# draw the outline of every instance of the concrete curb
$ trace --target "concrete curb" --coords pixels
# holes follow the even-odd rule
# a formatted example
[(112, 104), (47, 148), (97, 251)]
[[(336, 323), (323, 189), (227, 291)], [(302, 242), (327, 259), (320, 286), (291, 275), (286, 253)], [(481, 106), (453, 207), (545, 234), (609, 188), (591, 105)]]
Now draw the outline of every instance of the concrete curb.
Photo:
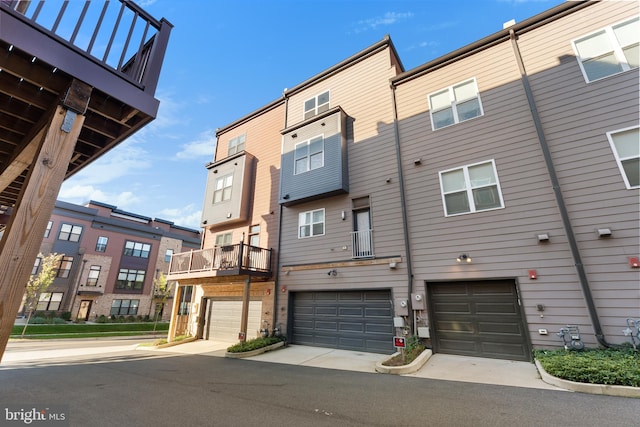
[(568, 390), (578, 392), (594, 394), (615, 396), (622, 397), (640, 398), (640, 388), (636, 387), (611, 385), (595, 384), (583, 383), (575, 382), (558, 378), (551, 375), (546, 372), (538, 360), (535, 360), (535, 364), (543, 381), (551, 385)]
[(243, 358), (255, 356), (281, 347), (285, 345), (285, 341), (281, 341), (271, 345), (258, 349), (245, 352), (238, 353), (234, 353), (226, 352), (224, 357), (231, 358)]
[(390, 358), (385, 360), (381, 362), (377, 362), (375, 368), (376, 372), (381, 373), (400, 375), (413, 373), (421, 369), (422, 367), (432, 355), (432, 350), (427, 349), (422, 352), (414, 361), (407, 365), (399, 366), (386, 366), (382, 364), (387, 360), (389, 360), (399, 354), (398, 352), (393, 354)]
[(169, 342), (168, 343), (156, 346), (145, 346), (141, 347), (140, 345), (137, 347), (141, 348), (139, 347), (146, 349), (162, 349), (171, 347), (195, 341), (198, 339), (194, 337), (190, 337), (182, 340)]

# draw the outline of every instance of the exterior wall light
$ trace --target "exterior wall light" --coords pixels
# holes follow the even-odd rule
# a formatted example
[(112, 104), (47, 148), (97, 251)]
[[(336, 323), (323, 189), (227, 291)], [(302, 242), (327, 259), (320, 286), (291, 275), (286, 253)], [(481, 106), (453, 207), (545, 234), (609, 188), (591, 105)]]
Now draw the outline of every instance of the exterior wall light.
[(336, 269), (334, 269), (330, 270), (327, 274), (329, 276), (335, 276), (333, 277), (337, 276), (338, 273)]
[(462, 254), (458, 256), (456, 260), (458, 263), (467, 262), (465, 263), (470, 263), (472, 262), (472, 258), (468, 255), (466, 254)]

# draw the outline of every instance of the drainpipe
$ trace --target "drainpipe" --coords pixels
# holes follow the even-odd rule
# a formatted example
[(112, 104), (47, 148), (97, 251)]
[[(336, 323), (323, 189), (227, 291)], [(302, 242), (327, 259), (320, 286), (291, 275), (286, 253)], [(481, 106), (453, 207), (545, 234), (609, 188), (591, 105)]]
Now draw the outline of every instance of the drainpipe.
[(411, 295), (413, 291), (413, 280), (412, 261), (409, 236), (407, 212), (401, 154), (401, 150), (399, 132), (397, 107), (396, 102), (396, 86), (391, 83), (394, 127), (394, 135), (396, 155), (399, 184), (399, 189), (401, 201), (402, 217), (405, 251), (407, 261), (408, 299), (408, 308), (411, 318), (411, 327), (410, 336), (416, 331), (416, 319), (412, 307)]
[(565, 203), (549, 148), (540, 119), (519, 48), (516, 35), (513, 29), (509, 30), (510, 38), (516, 61), (518, 65), (521, 75), (521, 79), (528, 101), (540, 145), (544, 158), (548, 173), (551, 180), (556, 200), (568, 241), (586, 304), (594, 329), (596, 339), (603, 347), (610, 347), (613, 345), (606, 341), (599, 319), (582, 260), (575, 235), (573, 231), (567, 208)]
[[(274, 288), (274, 309), (273, 318), (274, 323), (272, 326), (272, 331), (278, 326), (278, 299), (280, 268), (281, 237), (283, 206), (279, 203), (278, 215), (277, 238), (275, 267)], [(286, 89), (283, 95), (285, 101), (284, 124), (284, 129), (286, 129), (288, 120), (288, 101), (289, 99), (286, 95)], [(280, 330), (281, 335), (285, 333)]]

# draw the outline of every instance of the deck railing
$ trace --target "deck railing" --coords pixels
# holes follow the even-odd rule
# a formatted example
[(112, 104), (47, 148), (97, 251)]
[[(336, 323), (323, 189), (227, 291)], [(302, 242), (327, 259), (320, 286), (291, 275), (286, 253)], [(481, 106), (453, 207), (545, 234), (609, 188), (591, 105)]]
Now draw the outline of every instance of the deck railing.
[(356, 231), (351, 233), (352, 239), (352, 258), (356, 259), (359, 258), (370, 258), (374, 256), (373, 247), (373, 230), (362, 230), (360, 231)]
[(237, 270), (239, 274), (264, 273), (271, 273), (271, 262), (272, 250), (253, 246), (242, 243), (240, 244), (218, 246), (211, 248), (173, 254), (170, 262), (169, 274), (182, 274), (199, 272), (233, 270)]
[(158, 21), (130, 0), (80, 1), (42, 0), (38, 1), (12, 0), (0, 0), (0, 6), (60, 40), (87, 54), (99, 63), (123, 76), (138, 85), (146, 92), (155, 93), (161, 67), (172, 26), (169, 22), (163, 19)]

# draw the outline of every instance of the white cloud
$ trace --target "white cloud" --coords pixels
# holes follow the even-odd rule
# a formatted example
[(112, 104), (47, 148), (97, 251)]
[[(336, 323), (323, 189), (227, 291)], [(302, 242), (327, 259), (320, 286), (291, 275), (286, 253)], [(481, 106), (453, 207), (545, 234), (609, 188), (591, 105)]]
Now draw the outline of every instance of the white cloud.
[(149, 153), (135, 142), (129, 139), (98, 159), (70, 179), (75, 183), (81, 185), (88, 185), (105, 184), (123, 176), (130, 175), (138, 171), (150, 168), (151, 164)]
[(361, 20), (354, 24), (353, 33), (359, 33), (364, 32), (368, 30), (375, 30), (382, 26), (387, 26), (392, 25), (411, 18), (415, 15), (410, 12), (404, 12), (400, 13), (396, 12), (388, 12), (384, 14), (384, 15), (372, 18)]
[(177, 152), (175, 156), (177, 160), (194, 159), (206, 157), (213, 159), (216, 145), (215, 132), (208, 130), (201, 133), (195, 140), (182, 145), (181, 151)]
[(174, 222), (176, 225), (190, 228), (199, 229), (202, 214), (202, 210), (196, 208), (194, 204), (190, 204), (180, 208), (167, 208), (162, 210), (158, 213), (159, 218)]
[(60, 199), (72, 203), (82, 205), (91, 200), (112, 204), (123, 210), (129, 210), (140, 202), (139, 198), (129, 191), (117, 193), (111, 193), (105, 192), (95, 186), (78, 184), (72, 185), (67, 185), (63, 184), (58, 197)]

